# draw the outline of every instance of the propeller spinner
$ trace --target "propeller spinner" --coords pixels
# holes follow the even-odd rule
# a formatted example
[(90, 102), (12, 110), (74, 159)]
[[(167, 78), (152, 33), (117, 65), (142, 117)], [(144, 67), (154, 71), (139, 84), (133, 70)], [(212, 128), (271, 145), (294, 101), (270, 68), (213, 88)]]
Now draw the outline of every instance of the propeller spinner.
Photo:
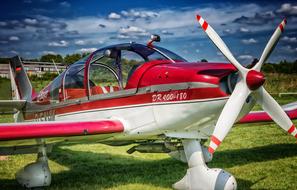
[(212, 135), (210, 144), (208, 149), (210, 153), (213, 153), (221, 143), (234, 124), (245, 102), (249, 95), (253, 96), (262, 107), (275, 122), (282, 128), (297, 138), (297, 130), (293, 123), (281, 107), (263, 87), (265, 80), (264, 74), (261, 71), (261, 67), (273, 50), (277, 43), (287, 23), (285, 18), (276, 29), (266, 46), (257, 64), (250, 69), (243, 67), (235, 58), (221, 38), (207, 22), (198, 14), (196, 17), (201, 26), (211, 40), (228, 60), (236, 67), (239, 73), (239, 78), (231, 95), (224, 107), (219, 117)]

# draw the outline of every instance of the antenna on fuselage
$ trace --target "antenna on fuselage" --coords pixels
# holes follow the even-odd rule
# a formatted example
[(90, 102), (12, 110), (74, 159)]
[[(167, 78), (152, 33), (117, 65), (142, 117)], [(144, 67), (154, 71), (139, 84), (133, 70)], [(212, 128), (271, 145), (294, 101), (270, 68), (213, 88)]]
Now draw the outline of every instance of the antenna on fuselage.
[(60, 74), (60, 71), (58, 69), (56, 64), (54, 60), (52, 58), (52, 61), (58, 74)]
[(161, 40), (160, 36), (156, 34), (152, 34), (154, 35), (151, 35), (151, 37), (147, 44), (148, 47), (153, 47), (153, 42), (160, 42)]

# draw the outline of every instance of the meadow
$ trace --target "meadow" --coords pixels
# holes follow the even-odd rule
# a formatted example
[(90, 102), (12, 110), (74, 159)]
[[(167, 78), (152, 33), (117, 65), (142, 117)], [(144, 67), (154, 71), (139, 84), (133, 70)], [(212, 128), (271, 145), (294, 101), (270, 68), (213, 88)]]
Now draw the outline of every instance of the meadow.
[[(153, 189), (162, 190), (171, 189), (171, 185), (186, 174), (187, 165), (171, 158), (166, 154), (161, 153), (157, 154), (147, 153), (148, 154), (134, 153), (130, 155), (125, 152), (133, 145), (119, 147), (115, 147), (99, 144), (83, 144), (70, 146), (62, 145), (55, 146), (49, 156), (49, 163), (52, 174), (52, 185), (45, 189), (56, 190), (82, 190), (93, 189), (116, 190), (148, 190)], [(264, 123), (260, 124), (236, 124), (215, 154), (213, 161), (207, 165), (212, 168), (222, 168), (233, 174), (237, 178), (238, 189), (297, 189), (297, 148), (296, 139), (286, 133), (274, 123)], [(23, 189), (16, 182), (14, 178), (15, 172), (28, 163), (32, 162), (36, 159), (36, 155), (30, 154), (26, 155), (21, 155), (9, 156), (5, 159), (0, 161), (0, 190), (12, 190)], [(296, 92), (297, 76), (293, 75), (278, 75), (272, 74), (267, 76), (268, 80), (265, 87), (272, 93), (285, 92)], [(282, 105), (293, 101), (297, 101), (297, 96), (285, 96), (279, 97), (276, 93), (275, 97)], [(0, 122), (8, 122), (12, 121), (11, 116), (0, 116)], [(293, 123), (297, 124), (296, 119)]]

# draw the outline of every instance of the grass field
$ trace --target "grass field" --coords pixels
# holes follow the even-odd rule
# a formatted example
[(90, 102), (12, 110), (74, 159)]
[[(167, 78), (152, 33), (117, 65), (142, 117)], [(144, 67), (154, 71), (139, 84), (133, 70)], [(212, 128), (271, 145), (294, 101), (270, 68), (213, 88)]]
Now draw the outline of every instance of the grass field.
[[(135, 153), (130, 155), (125, 152), (132, 146), (114, 147), (98, 144), (87, 144), (85, 145), (76, 145), (68, 146), (62, 145), (54, 147), (53, 152), (49, 154), (49, 163), (52, 173), (52, 185), (46, 189), (55, 190), (82, 190), (87, 189), (122, 190), (146, 190), (155, 189), (160, 190), (171, 189), (171, 185), (185, 175), (187, 165), (171, 158), (166, 154), (145, 154)], [(213, 160), (208, 166), (212, 168), (222, 168), (233, 174), (236, 178), (238, 183), (238, 189), (288, 189), (292, 190), (297, 189), (297, 148), (296, 139), (286, 133), (273, 123), (268, 123), (264, 124), (246, 124), (236, 125), (229, 134), (215, 154)], [(17, 183), (14, 178), (15, 172), (27, 164), (34, 161), (37, 155), (29, 154), (23, 155), (10, 156), (4, 160), (0, 160), (0, 190), (13, 190), (22, 189)], [(280, 76), (284, 79), (280, 81), (289, 87), (283, 91), (296, 90), (295, 85), (290, 81), (295, 81), (297, 77)], [(277, 101), (284, 104), (297, 100), (297, 96), (287, 96), (280, 98), (276, 96)], [(272, 79), (273, 83), (267, 84), (267, 88), (276, 93), (279, 84), (276, 79)], [(11, 116), (0, 116), (0, 122), (8, 122), (12, 121)], [(297, 125), (297, 120), (293, 122)]]
[[(54, 147), (53, 151), (49, 156), (50, 161), (49, 163), (52, 173), (52, 186), (46, 189), (57, 190), (105, 189), (112, 190), (121, 190), (156, 189), (160, 190), (171, 189), (171, 185), (182, 177), (186, 173), (187, 165), (173, 159), (166, 154), (145, 154), (135, 153), (130, 155), (125, 152), (132, 146), (116, 147), (111, 147), (106, 145), (96, 144), (86, 145), (58, 146)], [(213, 168), (216, 167), (223, 168), (231, 173), (236, 177), (239, 189), (297, 189), (297, 148), (296, 139), (286, 133), (276, 125), (271, 123), (264, 124), (243, 124), (235, 126), (217, 151), (213, 160), (208, 166)], [(36, 155), (28, 154), (30, 155), (23, 155), (9, 156), (7, 160), (0, 161), (0, 189), (8, 190), (23, 189), (15, 182), (14, 175), (17, 170), (29, 163), (35, 161)], [(289, 103), (294, 97), (289, 98), (278, 98), (279, 103)], [(1, 117), (0, 122), (6, 122), (11, 121), (11, 116)]]
[[(93, 145), (57, 146), (49, 156), (50, 162), (49, 162), (53, 175), (52, 185), (49, 189), (59, 190), (82, 189), (124, 189), (128, 190), (135, 189), (171, 189), (171, 184), (180, 179), (186, 173), (187, 165), (173, 159), (164, 154), (142, 154), (136, 153), (129, 156), (125, 151), (131, 146), (121, 147), (111, 147), (99, 144)], [(234, 128), (216, 153), (214, 159), (208, 166), (223, 168), (233, 174), (237, 179), (239, 189), (296, 189), (297, 185), (296, 175), (297, 165), (297, 149), (296, 140), (292, 137), (286, 134), (280, 129), (273, 124), (267, 124), (263, 125), (239, 125)], [(35, 155), (18, 155), (16, 156), (10, 156), (8, 160), (0, 161), (0, 189), (21, 189), (14, 179), (14, 173), (23, 166), (35, 160)]]

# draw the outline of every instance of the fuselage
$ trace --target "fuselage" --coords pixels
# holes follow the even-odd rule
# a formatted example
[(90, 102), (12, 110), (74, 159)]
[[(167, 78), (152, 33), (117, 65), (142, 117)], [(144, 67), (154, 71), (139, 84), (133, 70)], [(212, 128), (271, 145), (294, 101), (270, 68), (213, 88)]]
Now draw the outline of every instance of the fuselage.
[[(223, 63), (191, 63), (179, 60), (151, 60), (143, 63), (135, 69), (124, 84), (120, 80), (123, 76), (117, 76), (119, 82), (108, 85), (104, 82), (104, 86), (91, 81), (91, 60), (97, 55), (93, 53), (82, 63), (78, 66), (74, 64), (54, 80), (50, 85), (45, 88), (36, 96), (32, 98), (32, 103), (28, 103), (25, 111), (23, 112), (25, 120), (30, 121), (85, 121), (114, 118), (119, 119), (126, 123), (128, 127), (123, 134), (103, 136), (104, 141), (113, 140), (138, 140), (150, 138), (156, 138), (165, 134), (165, 136), (174, 137), (178, 134), (188, 132), (199, 136), (199, 138), (207, 138), (211, 133), (216, 121), (232, 90), (234, 81), (237, 79), (235, 75), (236, 69), (231, 64)], [(72, 85), (66, 85), (67, 75), (71, 71), (71, 67), (79, 67), (84, 75), (82, 79), (83, 84), (80, 88), (76, 88)], [(60, 87), (54, 84), (56, 80), (61, 80)], [(98, 87), (106, 89), (98, 93)], [(99, 137), (93, 140), (103, 140)], [(106, 67), (100, 62), (99, 66)], [(57, 93), (53, 97), (54, 89)], [(104, 75), (99, 72), (95, 74)], [(116, 68), (113, 72), (117, 73)]]

